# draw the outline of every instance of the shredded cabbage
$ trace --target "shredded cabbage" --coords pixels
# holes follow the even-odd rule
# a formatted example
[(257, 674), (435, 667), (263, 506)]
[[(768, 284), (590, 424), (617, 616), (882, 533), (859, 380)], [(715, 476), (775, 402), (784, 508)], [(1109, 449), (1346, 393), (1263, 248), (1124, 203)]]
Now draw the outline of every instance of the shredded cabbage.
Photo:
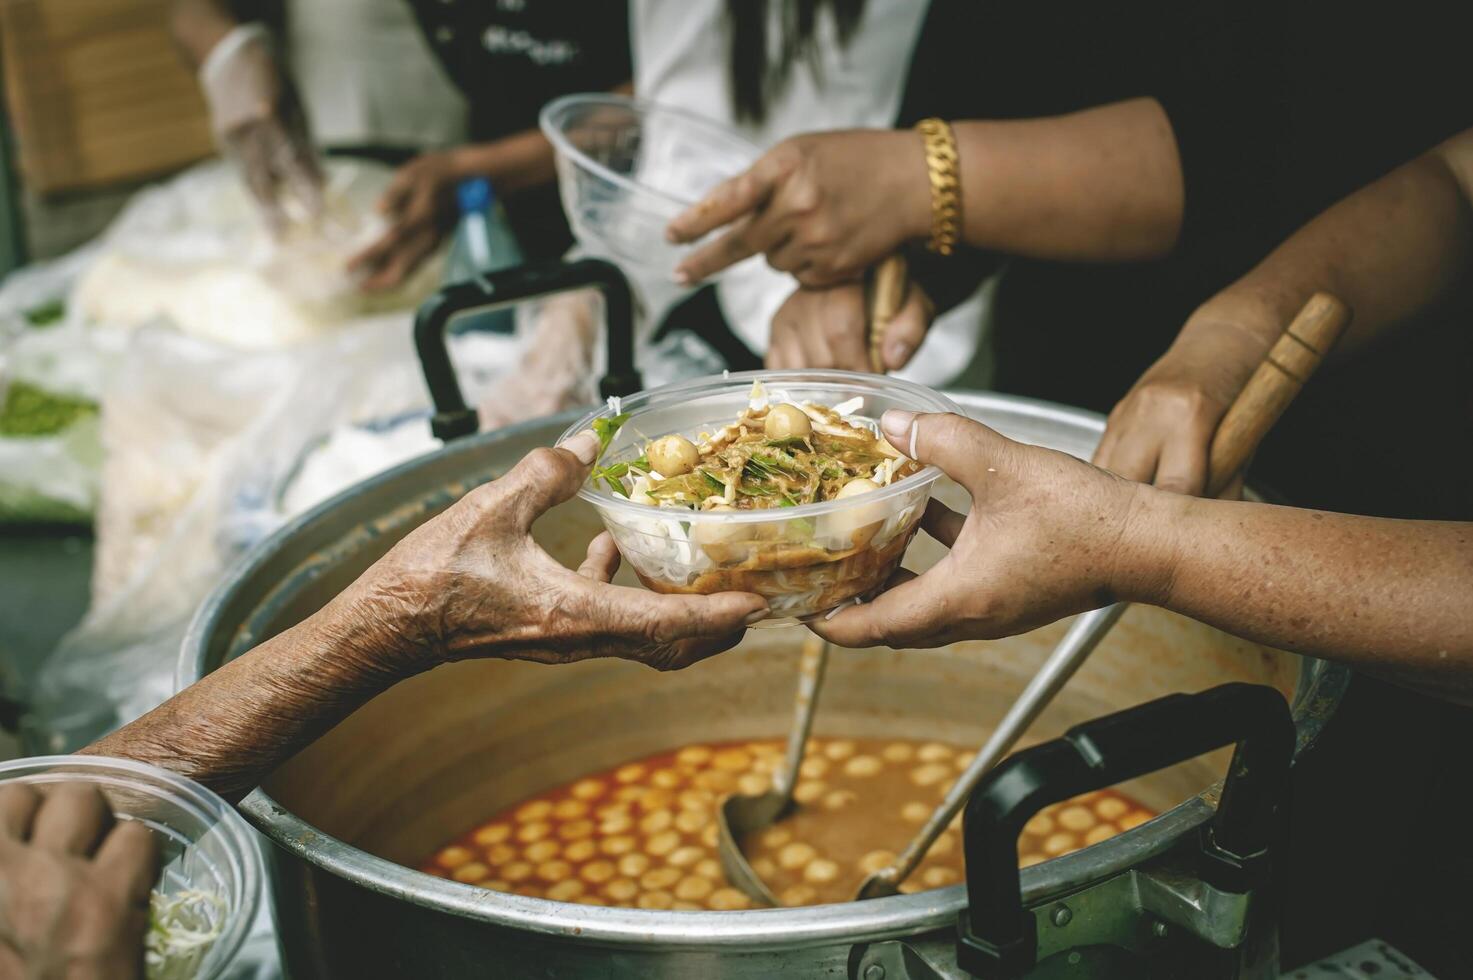
[(223, 930), (227, 904), (217, 894), (197, 889), (184, 889), (167, 895), (155, 891), (150, 898), (150, 924), (145, 940), (145, 969), (147, 980), (189, 980), (195, 976), (208, 953)]

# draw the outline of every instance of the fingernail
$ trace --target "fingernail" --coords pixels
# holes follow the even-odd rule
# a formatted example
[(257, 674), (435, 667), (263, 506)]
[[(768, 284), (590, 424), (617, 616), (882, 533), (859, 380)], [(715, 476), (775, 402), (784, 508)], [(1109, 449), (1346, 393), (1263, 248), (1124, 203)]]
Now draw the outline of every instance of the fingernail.
[(887, 365), (894, 369), (900, 368), (908, 361), (912, 348), (908, 342), (901, 340), (893, 340), (885, 347), (885, 357)]
[(680, 237), (674, 226), (669, 226), (665, 231), (665, 238), (667, 242), (677, 244), (680, 242)]
[(691, 285), (692, 279), (689, 273), (681, 269), (677, 269), (673, 276), (674, 281), (677, 285), (686, 286)]
[(571, 452), (583, 465), (591, 465), (597, 457), (600, 446), (599, 436), (590, 430), (583, 430), (559, 444), (558, 448)]
[(904, 438), (910, 430), (916, 417), (915, 413), (901, 410), (888, 410), (881, 417), (881, 428), (886, 435), (896, 438)]
[(744, 621), (745, 626), (751, 626), (767, 618), (770, 614), (770, 608), (764, 607), (754, 611), (748, 614)]

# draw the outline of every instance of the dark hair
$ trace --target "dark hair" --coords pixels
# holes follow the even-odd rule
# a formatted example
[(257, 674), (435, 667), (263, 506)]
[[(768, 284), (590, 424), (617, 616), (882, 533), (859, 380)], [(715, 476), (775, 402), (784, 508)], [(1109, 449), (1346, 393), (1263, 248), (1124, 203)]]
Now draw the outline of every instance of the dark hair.
[(777, 63), (768, 65), (768, 0), (727, 0), (727, 15), (732, 31), (730, 71), (734, 112), (738, 120), (760, 122), (765, 118), (768, 100), (784, 91), (795, 61), (808, 60), (817, 66), (817, 52), (814, 35), (820, 9), (830, 7), (836, 20), (840, 44), (848, 44), (861, 18), (865, 0), (775, 0), (781, 5), (782, 34)]

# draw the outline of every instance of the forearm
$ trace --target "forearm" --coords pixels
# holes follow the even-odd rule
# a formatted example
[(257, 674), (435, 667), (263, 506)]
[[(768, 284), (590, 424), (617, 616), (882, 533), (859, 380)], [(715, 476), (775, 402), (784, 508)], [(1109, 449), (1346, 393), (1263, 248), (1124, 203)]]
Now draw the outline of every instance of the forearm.
[(192, 65), (198, 69), (214, 46), (239, 23), (223, 0), (175, 0), (171, 12), (171, 27), (176, 41)]
[[(450, 151), (453, 166), (461, 179), (483, 176), (491, 180), (499, 191), (510, 193), (552, 183), (556, 178), (553, 148), (540, 129), (534, 127), (491, 142), (465, 145)], [(615, 94), (632, 94), (632, 82), (627, 82), (612, 89)]]
[(977, 247), (1043, 259), (1089, 261), (1135, 261), (1168, 254), (1179, 235), (1184, 205), (1184, 185), (1171, 126), (1161, 106), (1154, 99), (1140, 98), (1056, 117), (1013, 121), (975, 121), (955, 123), (964, 211), (961, 229), (966, 243)]
[(453, 170), (463, 179), (480, 176), (488, 178), (500, 192), (511, 193), (550, 183), (555, 179), (553, 147), (539, 129), (529, 129), (492, 142), (466, 145), (450, 151)]
[(1339, 346), (1341, 352), (1355, 348), (1436, 305), (1450, 294), (1473, 260), (1473, 216), (1468, 201), (1465, 157), (1473, 147), (1473, 134), (1465, 134), (1408, 164), (1333, 206), (1292, 236), (1249, 273), (1203, 306), (1196, 315), (1210, 321), (1231, 319), (1258, 334), (1265, 351), (1314, 291), (1328, 291), (1350, 305), (1354, 318)]
[(256, 786), (264, 776), (367, 701), (413, 671), (405, 667), (377, 666), (393, 658), (378, 657), (346, 605), (341, 600), (209, 675), (139, 719), (86, 748), (83, 753), (128, 758), (160, 766), (200, 782), (231, 800), (238, 800)]
[(1150, 490), (1150, 503), (1136, 522), (1143, 544), (1129, 562), (1138, 572), (1123, 597), (1157, 604), (1258, 642), (1353, 664), (1442, 698), (1473, 702), (1473, 525), (1380, 519), (1250, 503), (1197, 499)]

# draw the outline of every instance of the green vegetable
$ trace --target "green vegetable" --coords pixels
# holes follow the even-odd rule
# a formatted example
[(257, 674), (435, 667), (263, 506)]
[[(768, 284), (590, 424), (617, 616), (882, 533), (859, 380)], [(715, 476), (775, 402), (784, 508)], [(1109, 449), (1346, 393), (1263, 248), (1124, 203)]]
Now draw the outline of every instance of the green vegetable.
[(594, 479), (621, 478), (627, 475), (629, 467), (628, 463), (617, 463), (604, 467), (597, 467), (592, 471), (591, 476)]
[(32, 327), (47, 327), (59, 322), (64, 318), (66, 309), (64, 301), (60, 299), (55, 299), (24, 311), (23, 315)]
[(716, 491), (724, 494), (726, 489), (726, 483), (704, 469), (697, 470), (705, 479), (712, 489)]
[(85, 399), (50, 392), (24, 381), (14, 381), (7, 389), (3, 407), (0, 407), (0, 436), (23, 437), (49, 436), (62, 431), (79, 421), (97, 413), (96, 403)]
[(600, 456), (606, 451), (611, 441), (629, 418), (629, 413), (623, 413), (611, 418), (598, 418), (593, 421), (592, 426), (600, 441)]
[(628, 499), (629, 495), (622, 483), (618, 478), (606, 473), (602, 475), (604, 481), (612, 491)]
[(745, 484), (739, 484), (736, 489), (738, 494), (745, 496), (762, 497), (773, 496), (779, 492), (773, 487), (761, 486), (756, 486)]

